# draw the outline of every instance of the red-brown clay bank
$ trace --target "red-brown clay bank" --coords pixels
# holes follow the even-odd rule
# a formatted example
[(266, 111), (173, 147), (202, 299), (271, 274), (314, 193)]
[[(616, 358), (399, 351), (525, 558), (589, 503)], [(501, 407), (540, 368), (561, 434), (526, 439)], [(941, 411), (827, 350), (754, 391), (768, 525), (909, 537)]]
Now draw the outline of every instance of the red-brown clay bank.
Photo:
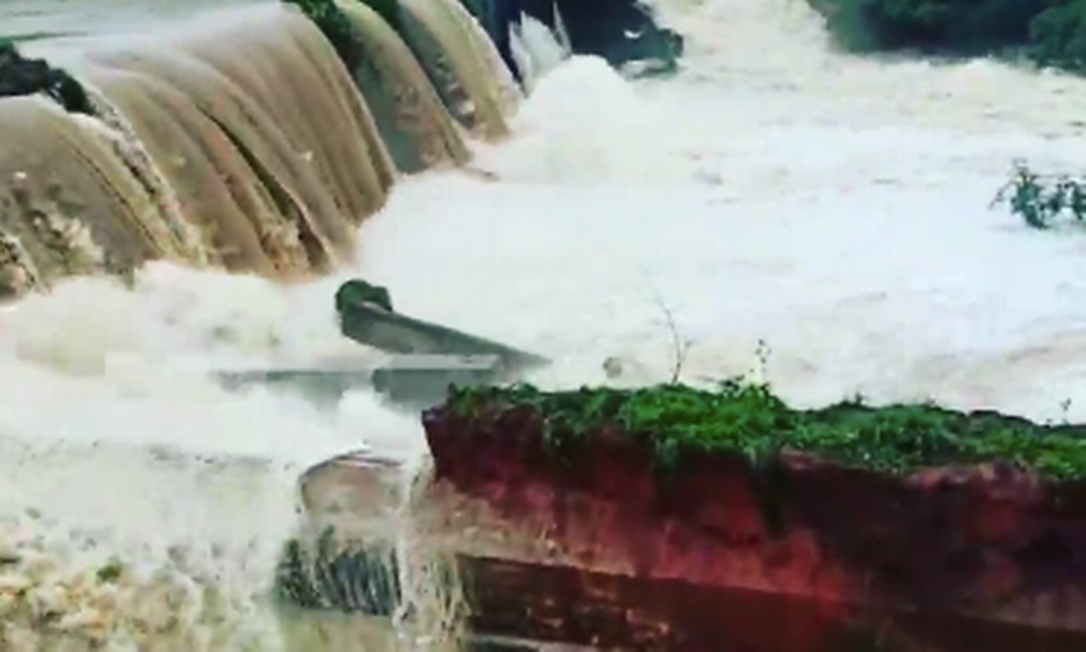
[[(678, 467), (661, 471), (658, 451), (622, 427), (619, 419), (599, 418), (572, 452), (555, 451), (555, 416), (541, 404), (477, 399), (467, 408), (450, 403), (425, 412), (424, 425), (436, 468), (428, 499), (442, 506), (432, 528), (458, 550), (473, 600), (472, 628), (476, 631), (613, 650), (671, 650), (717, 652), (845, 652), (855, 650), (1030, 652), (1086, 649), (1086, 484), (1073, 478), (1057, 480), (1006, 460), (965, 461), (890, 472), (783, 447), (757, 465), (740, 452), (711, 449), (687, 451)], [(1079, 432), (1068, 429), (1052, 436), (1065, 438), (1039, 454), (1068, 456), (1077, 453)]]

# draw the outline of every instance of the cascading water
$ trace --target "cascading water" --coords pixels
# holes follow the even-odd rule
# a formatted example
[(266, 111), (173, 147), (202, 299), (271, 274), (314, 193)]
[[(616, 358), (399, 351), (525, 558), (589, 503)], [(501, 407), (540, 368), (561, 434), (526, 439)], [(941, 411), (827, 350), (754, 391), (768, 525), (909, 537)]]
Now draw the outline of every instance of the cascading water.
[[(537, 81), (572, 55), (567, 37), (559, 31), (552, 32), (546, 25), (528, 15), (522, 15), (520, 23), (509, 28), (510, 48), (526, 89), (530, 92), (534, 90)], [(563, 23), (556, 7), (555, 12), (555, 21), (559, 26)]]
[[(312, 364), (373, 353), (340, 340), (330, 300), (341, 279), (358, 273), (390, 286), (403, 310), (546, 353), (557, 363), (534, 381), (559, 385), (604, 381), (603, 359), (622, 359), (627, 383), (669, 377), (676, 348), (661, 306), (673, 313), (689, 380), (746, 372), (762, 339), (769, 349), (766, 378), (792, 399), (818, 403), (860, 390), (877, 398), (933, 397), (964, 407), (994, 406), (1040, 418), (1083, 419), (1083, 406), (1064, 403), (1082, 384), (1083, 256), (1075, 234), (1032, 234), (985, 207), (1013, 157), (1026, 156), (1056, 170), (1076, 165), (1086, 83), (985, 61), (951, 64), (853, 59), (829, 51), (819, 19), (801, 3), (658, 0), (659, 9), (687, 38), (689, 56), (677, 78), (628, 83), (598, 60), (574, 56), (543, 77), (514, 117), (507, 82), (493, 72), (493, 53), (452, 3), (408, 3), (403, 48), (365, 12), (349, 12), (373, 59), (369, 77), (339, 65), (330, 45), (296, 13), (272, 5), (212, 13), (176, 34), (144, 14), (128, 20), (107, 3), (94, 10), (58, 3), (24, 30), (101, 31), (93, 40), (45, 40), (25, 49), (71, 69), (104, 108), (98, 117), (73, 116), (37, 97), (0, 99), (0, 280), (9, 292), (41, 288), (0, 312), (0, 636), (11, 650), (35, 650), (61, 640), (93, 641), (107, 649), (227, 650), (356, 649), (362, 622), (329, 614), (277, 618), (267, 601), (283, 541), (296, 532), (297, 476), (313, 464), (364, 445), (389, 457), (417, 461), (422, 446), (417, 418), (389, 410), (367, 394), (350, 394), (334, 412), (264, 390), (229, 395), (208, 380), (206, 371), (238, 365)], [(394, 181), (394, 161), (464, 161), (464, 130), (508, 143), (472, 143), (485, 180), (448, 169)], [(443, 591), (411, 566), (416, 557), (392, 527), (406, 603)], [(350, 77), (402, 81), (381, 110)], [(402, 160), (382, 145), (391, 124), (410, 146)], [(376, 645), (395, 645), (395, 632), (365, 632)], [(428, 617), (399, 613), (404, 632)]]
[(408, 43), (412, 45), (445, 102), (461, 122), (475, 133), (489, 140), (501, 139), (509, 134), (505, 116), (508, 109), (508, 79), (494, 75), (493, 66), (496, 59), (481, 42), (480, 32), (467, 25), (456, 0), (402, 0), (401, 5)]
[(360, 67), (354, 71), (354, 79), (362, 90), (380, 125), (383, 137), (401, 170), (415, 172), (448, 161), (463, 163), (468, 159), (468, 150), (450, 115), (427, 78), (426, 74), (402, 39), (375, 11), (360, 2), (343, 2), (341, 8), (359, 34), (358, 47), (362, 49)]
[[(30, 48), (76, 75), (90, 96), (93, 117), (68, 113), (41, 97), (0, 99), (0, 132), (3, 136), (3, 273), (8, 294), (26, 295), (2, 315), (5, 400), (17, 403), (0, 418), (0, 440), (6, 448), (0, 536), (0, 648), (20, 650), (70, 645), (190, 650), (314, 649), (312, 636), (330, 631), (319, 615), (269, 611), (271, 587), (283, 542), (295, 532), (294, 486), (301, 471), (324, 458), (381, 440), (379, 420), (395, 438), (415, 438), (419, 425), (364, 396), (348, 398), (335, 413), (266, 392), (230, 396), (208, 381), (207, 371), (236, 363), (315, 359), (368, 354), (341, 343), (330, 315), (332, 290), (324, 281), (284, 288), (265, 280), (197, 271), (208, 266), (298, 281), (354, 261), (355, 227), (382, 207), (399, 171), (384, 140), (390, 127), (398, 129), (409, 172), (470, 158), (461, 133), (412, 50), (369, 8), (346, 0), (341, 5), (360, 41), (372, 84), (344, 67), (331, 45), (299, 11), (273, 3), (206, 14), (173, 31), (44, 41)], [(453, 62), (446, 82), (463, 85), (482, 108), (469, 122), (491, 136), (500, 133), (520, 97), (472, 19), (452, 4), (436, 13), (422, 7), (419, 23), (437, 36), (436, 60)], [(447, 630), (419, 596), (430, 589), (425, 562), (416, 573), (400, 515), (374, 523), (397, 548), (404, 600), (393, 622), (413, 639), (376, 647), (416, 649), (430, 621)], [(368, 97), (387, 90), (383, 114), (372, 114)], [(362, 405), (365, 435), (350, 414), (350, 405)], [(63, 410), (47, 407), (59, 397)]]

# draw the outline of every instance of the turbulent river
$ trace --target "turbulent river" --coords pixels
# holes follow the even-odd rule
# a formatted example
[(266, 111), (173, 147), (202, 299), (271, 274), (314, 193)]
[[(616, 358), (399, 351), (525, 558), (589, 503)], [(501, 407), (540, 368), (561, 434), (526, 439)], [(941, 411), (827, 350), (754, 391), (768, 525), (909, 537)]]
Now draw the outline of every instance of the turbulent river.
[[(367, 394), (348, 395), (333, 413), (291, 397), (263, 392), (228, 394), (206, 379), (208, 369), (290, 363), (316, 365), (365, 352), (339, 338), (330, 301), (339, 281), (357, 275), (389, 286), (401, 310), (551, 356), (558, 362), (537, 381), (560, 386), (603, 381), (603, 359), (626, 358), (639, 382), (667, 378), (674, 364), (677, 337), (686, 354), (681, 373), (693, 381), (757, 371), (794, 402), (821, 403), (859, 392), (879, 400), (932, 398), (961, 407), (994, 407), (1043, 419), (1086, 420), (1086, 403), (1074, 401), (1086, 385), (1086, 238), (1070, 231), (1036, 232), (988, 204), (1017, 157), (1053, 172), (1078, 169), (1086, 120), (1086, 81), (994, 63), (858, 59), (834, 53), (818, 19), (801, 0), (659, 0), (668, 22), (688, 37), (683, 72), (668, 80), (626, 81), (596, 58), (573, 57), (545, 75), (512, 122), (514, 137), (498, 146), (474, 142), (476, 175), (438, 169), (400, 180), (383, 209), (360, 227), (357, 264), (320, 281), (285, 286), (258, 278), (152, 263), (129, 289), (98, 279), (74, 279), (0, 311), (0, 635), (10, 650), (36, 650), (42, 632), (89, 631), (109, 650), (274, 650), (283, 647), (280, 623), (266, 604), (276, 555), (297, 521), (295, 480), (309, 464), (364, 445), (391, 455), (414, 457), (424, 448), (418, 419), (390, 411)], [(87, 33), (144, 36), (216, 3), (32, 1), (0, 7), (0, 29), (8, 34)], [(49, 40), (29, 43), (27, 52), (49, 53)]]

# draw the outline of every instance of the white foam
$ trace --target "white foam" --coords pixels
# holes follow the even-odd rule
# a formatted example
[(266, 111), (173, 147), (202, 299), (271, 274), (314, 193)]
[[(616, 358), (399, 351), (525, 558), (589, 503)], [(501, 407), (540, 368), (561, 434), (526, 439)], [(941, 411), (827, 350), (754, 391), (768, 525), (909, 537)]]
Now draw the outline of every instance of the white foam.
[[(526, 14), (522, 14), (520, 23), (511, 25), (509, 31), (510, 47), (524, 84), (529, 93), (533, 91), (538, 81), (572, 55), (567, 36), (563, 33), (564, 27), (555, 7), (557, 27), (555, 32), (538, 20)], [(565, 44), (559, 39), (566, 39)]]
[[(667, 306), (690, 349), (684, 375), (697, 380), (748, 371), (760, 339), (771, 349), (765, 374), (791, 398), (812, 404), (861, 390), (882, 399), (932, 396), (963, 406), (995, 406), (1041, 418), (1086, 418), (1086, 406), (1060, 403), (1086, 389), (1086, 239), (1073, 232), (1035, 233), (987, 205), (1015, 157), (1026, 156), (1040, 169), (1076, 170), (1086, 83), (1058, 74), (1039, 75), (989, 62), (949, 65), (863, 61), (829, 52), (818, 20), (799, 1), (663, 0), (669, 20), (688, 33), (691, 56), (678, 79), (630, 84), (592, 58), (574, 57), (543, 78), (519, 116), (514, 142), (481, 151), (478, 164), (498, 174), (497, 184), (454, 173), (423, 174), (399, 185), (386, 209), (363, 227), (360, 274), (390, 287), (398, 309), (553, 356), (557, 363), (539, 380), (561, 384), (603, 380), (603, 359), (620, 356), (636, 382), (668, 377), (675, 349), (660, 303)], [(277, 542), (293, 525), (293, 479), (298, 467), (363, 442), (406, 457), (421, 448), (419, 425), (363, 395), (350, 395), (337, 413), (319, 413), (306, 403), (265, 393), (232, 396), (210, 385), (201, 374), (208, 368), (319, 360), (362, 352), (336, 338), (331, 299), (339, 279), (285, 290), (259, 280), (193, 272), (159, 264), (147, 270), (133, 293), (100, 281), (80, 280), (0, 314), (0, 444), (0, 513), (54, 554), (57, 578), (84, 572), (114, 553), (145, 569), (167, 568), (195, 606), (180, 628), (201, 633), (234, 631), (198, 614), (202, 587), (217, 586), (229, 595), (231, 619), (265, 632), (260, 649), (275, 649), (275, 637), (260, 609)], [(241, 649), (224, 633), (226, 644), (197, 643), (185, 649)], [(92, 553), (78, 552), (92, 527)]]
[(683, 180), (685, 169), (677, 164), (669, 148), (673, 143), (666, 137), (668, 117), (640, 96), (635, 88), (600, 58), (592, 56), (575, 56), (536, 82), (530, 99), (517, 115), (515, 125), (519, 138), (497, 151), (484, 151), (477, 164), (500, 172), (504, 181), (589, 186), (612, 182), (645, 185), (668, 184)]

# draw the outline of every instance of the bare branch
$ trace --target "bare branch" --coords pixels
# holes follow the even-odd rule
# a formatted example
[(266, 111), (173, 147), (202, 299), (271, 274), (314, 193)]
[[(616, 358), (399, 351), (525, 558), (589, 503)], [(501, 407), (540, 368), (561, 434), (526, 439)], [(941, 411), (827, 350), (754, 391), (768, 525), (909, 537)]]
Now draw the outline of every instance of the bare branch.
[(666, 324), (672, 337), (673, 351), (673, 366), (670, 384), (676, 384), (680, 376), (691, 344), (690, 340), (682, 338), (679, 332), (672, 312), (667, 304), (658, 292), (654, 292), (654, 296), (655, 302), (665, 316)]

